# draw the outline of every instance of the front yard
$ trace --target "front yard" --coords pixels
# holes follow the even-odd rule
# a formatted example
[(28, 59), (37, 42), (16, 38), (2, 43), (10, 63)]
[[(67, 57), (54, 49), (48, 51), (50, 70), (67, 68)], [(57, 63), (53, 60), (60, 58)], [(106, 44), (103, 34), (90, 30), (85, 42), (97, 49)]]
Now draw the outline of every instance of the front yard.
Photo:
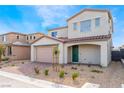
[[(28, 76), (35, 78), (41, 79), (63, 84), (75, 87), (80, 87), (87, 82), (92, 83), (100, 84), (100, 87), (105, 88), (121, 87), (121, 84), (124, 83), (124, 68), (120, 62), (113, 62), (106, 68), (102, 68), (98, 66), (93, 66), (81, 65), (77, 65), (69, 64), (64, 66), (60, 66), (60, 71), (58, 72), (56, 72), (53, 68), (51, 64), (37, 63), (32, 63), (28, 61), (14, 61), (16, 62), (6, 63), (1, 65), (1, 70), (4, 71), (20, 74)], [(73, 75), (73, 77), (77, 75), (77, 77), (74, 81), (72, 78), (72, 73)]]

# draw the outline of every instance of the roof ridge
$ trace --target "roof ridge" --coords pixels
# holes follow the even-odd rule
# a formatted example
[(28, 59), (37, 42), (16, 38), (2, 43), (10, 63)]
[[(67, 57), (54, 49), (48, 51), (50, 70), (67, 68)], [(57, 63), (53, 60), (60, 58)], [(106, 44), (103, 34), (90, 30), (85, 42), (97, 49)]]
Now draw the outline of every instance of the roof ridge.
[(83, 9), (69, 18), (66, 20), (68, 21), (75, 17), (76, 16), (84, 12), (85, 11), (95, 11), (102, 12), (106, 12), (110, 13), (110, 11), (106, 9), (100, 9), (90, 8), (86, 8), (84, 9)]

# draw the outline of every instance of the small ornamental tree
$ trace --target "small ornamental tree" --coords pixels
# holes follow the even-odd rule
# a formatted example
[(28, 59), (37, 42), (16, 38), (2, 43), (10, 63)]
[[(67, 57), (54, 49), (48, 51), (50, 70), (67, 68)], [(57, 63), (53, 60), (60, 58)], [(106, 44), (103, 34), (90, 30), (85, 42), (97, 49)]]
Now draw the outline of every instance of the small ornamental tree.
[(59, 58), (59, 52), (60, 54), (58, 47), (59, 46), (53, 48), (53, 70), (55, 66), (56, 70), (57, 72), (58, 70)]
[(0, 63), (2, 60), (2, 55), (4, 54), (5, 50), (5, 46), (1, 44), (0, 45)]

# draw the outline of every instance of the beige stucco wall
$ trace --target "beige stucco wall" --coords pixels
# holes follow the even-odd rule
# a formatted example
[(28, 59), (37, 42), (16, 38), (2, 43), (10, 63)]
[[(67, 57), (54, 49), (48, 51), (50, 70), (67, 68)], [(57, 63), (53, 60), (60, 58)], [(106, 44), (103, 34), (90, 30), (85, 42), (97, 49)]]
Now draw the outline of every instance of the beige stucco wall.
[(68, 51), (67, 49), (68, 53), (68, 63), (71, 63), (72, 61), (72, 47), (68, 47)]
[[(74, 38), (85, 37), (90, 36), (105, 35), (109, 35), (107, 34), (112, 33), (110, 32), (112, 28), (110, 30), (110, 23), (108, 22), (109, 18), (107, 13), (105, 12), (98, 12), (86, 11), (81, 14), (68, 21), (68, 38)], [(91, 19), (91, 31), (84, 32), (80, 32), (80, 21), (83, 21), (88, 20)], [(96, 29), (95, 24), (95, 18), (100, 18), (100, 27), (97, 27)], [(73, 30), (73, 23), (74, 23), (77, 22), (78, 24), (78, 30), (76, 31)]]
[[(0, 35), (0, 43), (5, 42), (3, 41), (2, 42), (2, 37), (5, 37), (6, 41), (4, 41), (10, 43), (17, 42), (15, 41), (26, 43), (30, 43), (34, 41), (44, 35), (40, 33), (28, 34), (27, 35), (25, 34), (26, 35), (15, 33), (8, 33), (10, 34)], [(19, 36), (19, 39), (17, 39), (17, 36)], [(32, 36), (32, 39), (30, 39), (30, 36)], [(35, 40), (34, 38), (35, 35)], [(28, 41), (27, 39), (28, 36)]]
[(19, 60), (29, 60), (30, 58), (30, 47), (28, 46), (12, 46), (12, 59)]
[(57, 38), (62, 37), (68, 37), (68, 28), (61, 28), (61, 29), (49, 31), (48, 33), (48, 37), (49, 35), (50, 37), (52, 32), (57, 32)]
[[(31, 45), (31, 61), (36, 61), (36, 48), (34, 47), (39, 46), (53, 45), (57, 45), (59, 46), (60, 54), (59, 58), (60, 64), (64, 64), (62, 63), (67, 64), (69, 62), (71, 62), (72, 56), (71, 54), (70, 56), (71, 52), (72, 52), (70, 47), (74, 45), (80, 45), (79, 48), (80, 49), (79, 54), (81, 50), (81, 52), (83, 53), (82, 51), (84, 51), (88, 54), (87, 55), (88, 57), (89, 53), (91, 58), (88, 59), (92, 60), (93, 57), (94, 61), (99, 62), (100, 65), (104, 67), (107, 67), (111, 60), (110, 53), (111, 51), (109, 46), (108, 48), (108, 40), (104, 41), (89, 41), (85, 42), (71, 43), (64, 43), (64, 44), (58, 41), (50, 39), (50, 38), (45, 37), (43, 38)], [(86, 51), (84, 49), (84, 46), (85, 46), (86, 49), (87, 48), (89, 47), (90, 49)], [(82, 58), (80, 55), (79, 59), (81, 62), (81, 58)], [(95, 56), (91, 56), (93, 55), (97, 55)], [(86, 47), (85, 45), (89, 45), (87, 46)], [(93, 52), (90, 51), (92, 50)], [(94, 53), (95, 50), (95, 54)], [(90, 54), (91, 52), (92, 54)], [(100, 63), (99, 61), (100, 59)]]
[[(26, 42), (26, 36), (24, 35), (12, 33), (8, 34), (6, 36), (6, 42), (12, 43), (18, 41), (22, 42)], [(17, 39), (17, 36), (19, 36), (19, 39)]]
[(112, 54), (111, 56), (112, 48), (112, 39), (109, 39), (108, 42), (107, 46), (108, 56), (108, 62), (109, 64), (112, 60), (111, 61)]
[[(26, 37), (26, 41), (29, 43), (31, 43), (39, 38), (43, 36), (43, 34), (37, 33), (33, 34), (28, 34)], [(32, 36), (32, 39), (30, 39), (30, 36)], [(34, 38), (35, 35), (35, 40)], [(28, 36), (28, 41), (27, 39)]]

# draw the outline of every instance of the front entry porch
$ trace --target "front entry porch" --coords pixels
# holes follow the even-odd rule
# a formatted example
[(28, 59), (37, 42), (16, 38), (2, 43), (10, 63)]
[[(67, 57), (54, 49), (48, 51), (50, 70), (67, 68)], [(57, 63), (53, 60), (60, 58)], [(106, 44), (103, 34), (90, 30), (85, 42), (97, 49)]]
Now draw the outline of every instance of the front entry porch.
[(109, 57), (108, 52), (109, 54), (107, 43), (106, 41), (100, 41), (96, 42), (88, 42), (72, 43), (68, 43), (64, 45), (64, 62), (65, 64), (70, 63), (80, 63), (84, 64), (99, 65), (105, 67), (107, 67), (110, 61), (108, 58), (109, 58), (108, 55)]
[[(68, 49), (68, 54), (69, 58), (68, 56), (68, 61), (71, 63), (78, 63), (89, 64), (100, 65), (100, 47), (101, 46), (97, 45), (83, 44), (85, 45), (80, 44), (82, 45), (78, 45), (70, 46)], [(70, 55), (72, 56), (69, 56)]]

